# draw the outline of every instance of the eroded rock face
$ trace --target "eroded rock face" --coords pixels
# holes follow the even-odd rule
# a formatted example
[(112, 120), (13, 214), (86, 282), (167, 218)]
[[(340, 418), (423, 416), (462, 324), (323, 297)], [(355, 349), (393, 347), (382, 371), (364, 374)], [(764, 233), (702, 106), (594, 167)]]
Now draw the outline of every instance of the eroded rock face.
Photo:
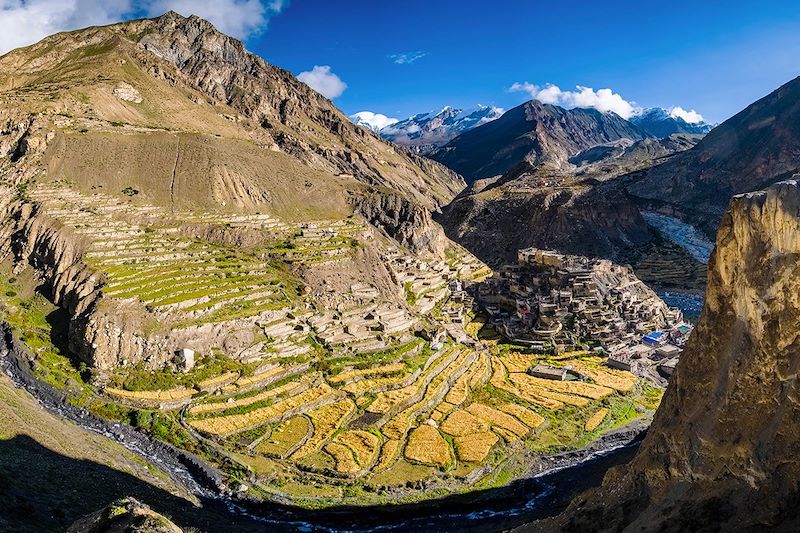
[(800, 524), (800, 428), (800, 385), (798, 379), (800, 360), (800, 185), (794, 180), (771, 185), (767, 190), (734, 197), (721, 225), (709, 267), (709, 279), (703, 315), (686, 348), (643, 445), (631, 464), (608, 474), (601, 489), (577, 499), (556, 523), (536, 524), (536, 529), (597, 530), (696, 530), (702, 527), (723, 530), (796, 530)]
[(442, 254), (446, 244), (446, 238), (440, 225), (433, 221), (430, 212), (426, 209), (398, 195), (384, 193), (375, 194), (356, 197), (353, 201), (355, 208), (365, 219), (401, 244), (416, 252), (430, 252), (436, 254)]

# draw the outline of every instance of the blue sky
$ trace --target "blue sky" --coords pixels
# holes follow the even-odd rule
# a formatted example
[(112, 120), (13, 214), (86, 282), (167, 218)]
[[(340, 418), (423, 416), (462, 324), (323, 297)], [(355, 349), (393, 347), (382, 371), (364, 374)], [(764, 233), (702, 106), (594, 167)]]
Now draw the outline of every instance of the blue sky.
[[(334, 102), (347, 113), (365, 110), (401, 117), (446, 105), (472, 106), (480, 102), (509, 108), (528, 99), (527, 92), (508, 93), (513, 82), (552, 83), (567, 91), (577, 85), (609, 89), (642, 106), (677, 106), (696, 110), (712, 121), (723, 120), (800, 73), (800, 10), (797, 2), (693, 1), (544, 2), (538, 1), (352, 1), (294, 0), (272, 19), (266, 32), (247, 41), (251, 50), (296, 74), (325, 64), (349, 86)], [(389, 55), (418, 52), (426, 54), (410, 64), (394, 64)]]
[[(366, 110), (399, 118), (448, 105), (468, 108), (480, 103), (509, 108), (535, 95), (550, 94), (555, 103), (583, 101), (574, 86), (611, 89), (604, 100), (617, 110), (634, 101), (640, 107), (663, 106), (696, 110), (712, 123), (723, 120), (800, 73), (800, 11), (797, 1), (692, 0), (595, 2), (580, 0), (565, 1), (379, 0), (0, 0), (0, 53), (33, 42), (53, 32), (159, 13), (169, 9), (208, 18), (224, 31), (245, 40), (247, 47), (272, 63), (298, 74), (320, 67), (310, 79), (326, 81), (336, 104), (348, 114)], [(550, 83), (561, 88), (557, 95), (539, 92)], [(509, 92), (513, 84), (526, 84), (528, 91)]]

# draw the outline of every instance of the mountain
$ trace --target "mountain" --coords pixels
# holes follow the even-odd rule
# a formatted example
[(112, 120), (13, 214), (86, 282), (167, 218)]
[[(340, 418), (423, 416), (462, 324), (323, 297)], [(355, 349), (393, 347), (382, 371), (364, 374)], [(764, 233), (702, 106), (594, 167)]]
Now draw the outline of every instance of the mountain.
[(610, 258), (618, 262), (632, 264), (641, 279), (662, 288), (703, 288), (705, 267), (679, 247), (665, 241), (643, 219), (635, 199), (625, 190), (631, 172), (669, 159), (695, 145), (700, 136), (674, 135), (663, 139), (646, 138), (638, 141), (622, 139), (615, 142), (593, 146), (570, 157), (564, 168), (554, 168), (547, 164), (520, 163), (500, 177), (475, 181), (445, 207), (437, 218), (450, 238), (460, 243), (486, 263), (495, 266), (512, 261), (519, 250), (529, 247), (550, 248), (569, 253)]
[[(320, 309), (351, 305), (366, 291), (404, 308), (407, 299), (383, 258), (391, 252), (435, 259), (453, 247), (430, 215), (463, 188), (463, 180), (441, 165), (392, 146), (375, 134), (352, 124), (331, 102), (286, 72), (247, 52), (240, 42), (220, 33), (206, 20), (169, 13), (161, 17), (58, 34), (0, 57), (0, 155), (4, 156), (2, 250), (16, 259), (17, 269), (38, 268), (49, 297), (69, 315), (69, 349), (102, 376), (128, 364), (161, 368), (182, 345), (199, 352), (214, 349), (232, 358), (257, 341), (259, 316), (314, 304)], [(143, 267), (147, 249), (164, 255), (164, 274), (179, 276), (183, 303), (158, 279), (132, 293), (122, 279)], [(188, 264), (202, 266), (228, 282), (201, 290), (180, 271)], [(83, 227), (112, 227), (85, 237)], [(122, 283), (120, 298), (107, 286)]]
[(800, 526), (800, 513), (796, 504), (800, 471), (796, 458), (800, 445), (796, 420), (800, 414), (800, 393), (794, 371), (800, 363), (796, 332), (800, 324), (800, 304), (795, 296), (800, 288), (800, 186), (796, 180), (774, 184), (763, 190), (733, 197), (721, 223), (709, 267), (708, 285), (703, 313), (682, 354), (646, 438), (632, 462), (607, 474), (601, 487), (574, 500), (567, 511), (556, 520), (533, 525), (523, 531), (595, 531), (599, 523), (606, 531), (692, 531), (712, 529), (723, 531), (796, 531)]
[(462, 175), (468, 182), (503, 174), (522, 161), (547, 165), (558, 168), (568, 165), (569, 158), (581, 151), (593, 146), (623, 139), (637, 140), (649, 137), (647, 133), (614, 113), (606, 113), (591, 109), (577, 108), (568, 110), (560, 107), (531, 100), (504, 113), (500, 118), (479, 126), (462, 134), (430, 154), (431, 158), (442, 163)]
[(650, 135), (658, 138), (665, 137), (674, 134), (696, 134), (703, 135), (708, 133), (714, 126), (703, 121), (690, 123), (666, 109), (660, 108), (648, 108), (630, 118), (628, 120)]
[(421, 113), (400, 121), (389, 119), (383, 115), (366, 112), (356, 113), (350, 117), (355, 123), (369, 128), (377, 132), (384, 138), (396, 144), (410, 149), (417, 153), (426, 154), (449, 141), (460, 134), (471, 129), (496, 119), (502, 115), (503, 109), (480, 105), (476, 109), (468, 110), (458, 109), (448, 106), (443, 108), (438, 112)]
[(760, 189), (794, 174), (800, 167), (800, 78), (796, 78), (751, 105), (713, 129), (693, 148), (666, 162), (638, 174), (635, 181), (629, 188), (630, 193), (647, 202), (668, 206), (701, 226), (711, 235), (715, 232), (732, 195)]

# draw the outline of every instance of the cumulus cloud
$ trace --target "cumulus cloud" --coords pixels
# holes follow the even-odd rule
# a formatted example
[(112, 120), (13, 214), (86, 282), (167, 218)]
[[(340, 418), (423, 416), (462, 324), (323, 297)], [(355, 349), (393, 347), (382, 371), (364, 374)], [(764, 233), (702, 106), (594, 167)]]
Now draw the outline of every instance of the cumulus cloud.
[(296, 77), (327, 98), (333, 99), (341, 95), (347, 87), (347, 84), (342, 81), (335, 73), (331, 72), (331, 67), (326, 65), (323, 66), (315, 65), (311, 71), (303, 71)]
[(398, 122), (397, 118), (388, 117), (385, 115), (368, 111), (362, 111), (354, 114), (349, 117), (354, 123), (365, 126), (377, 132), (385, 128)]
[(30, 45), (51, 34), (96, 25), (102, 25), (142, 16), (157, 16), (171, 9), (186, 16), (194, 14), (210, 20), (221, 31), (242, 39), (264, 30), (270, 17), (280, 12), (285, 6), (285, 0), (0, 0), (0, 54), (19, 47)]
[(693, 110), (688, 111), (678, 106), (676, 106), (669, 109), (669, 115), (674, 118), (680, 118), (689, 124), (693, 124), (697, 123), (704, 122), (704, 117), (699, 113), (692, 109)]
[(540, 86), (526, 82), (522, 83), (516, 82), (508, 89), (512, 92), (527, 92), (532, 98), (544, 103), (558, 105), (569, 109), (574, 108), (593, 108), (603, 112), (611, 111), (626, 119), (631, 117), (639, 111), (639, 107), (633, 102), (625, 100), (622, 96), (608, 88), (603, 88), (596, 91), (592, 88), (578, 85), (575, 91), (563, 91), (558, 86), (550, 84)]
[(422, 51), (414, 51), (412, 52), (398, 53), (387, 56), (392, 61), (397, 64), (411, 64), (427, 55), (427, 53)]

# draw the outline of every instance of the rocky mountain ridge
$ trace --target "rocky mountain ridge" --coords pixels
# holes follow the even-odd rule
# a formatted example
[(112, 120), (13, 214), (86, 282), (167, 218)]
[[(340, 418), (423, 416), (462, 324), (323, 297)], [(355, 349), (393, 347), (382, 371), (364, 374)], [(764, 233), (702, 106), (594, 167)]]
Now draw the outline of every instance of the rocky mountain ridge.
[(564, 109), (560, 107), (531, 100), (506, 112), (498, 119), (465, 132), (431, 154), (431, 158), (440, 162), (464, 176), (467, 182), (503, 174), (522, 161), (559, 169), (569, 165), (569, 158), (581, 151), (597, 145), (617, 141), (621, 139), (638, 140), (648, 137), (646, 133), (614, 113), (605, 113), (589, 108)]
[(646, 201), (673, 209), (701, 227), (711, 236), (715, 233), (730, 199), (734, 195), (759, 189), (790, 176), (800, 168), (800, 119), (800, 78), (796, 78), (751, 105), (713, 129), (692, 149), (663, 164), (655, 166), (632, 177), (634, 182), (628, 189), (631, 194)]

